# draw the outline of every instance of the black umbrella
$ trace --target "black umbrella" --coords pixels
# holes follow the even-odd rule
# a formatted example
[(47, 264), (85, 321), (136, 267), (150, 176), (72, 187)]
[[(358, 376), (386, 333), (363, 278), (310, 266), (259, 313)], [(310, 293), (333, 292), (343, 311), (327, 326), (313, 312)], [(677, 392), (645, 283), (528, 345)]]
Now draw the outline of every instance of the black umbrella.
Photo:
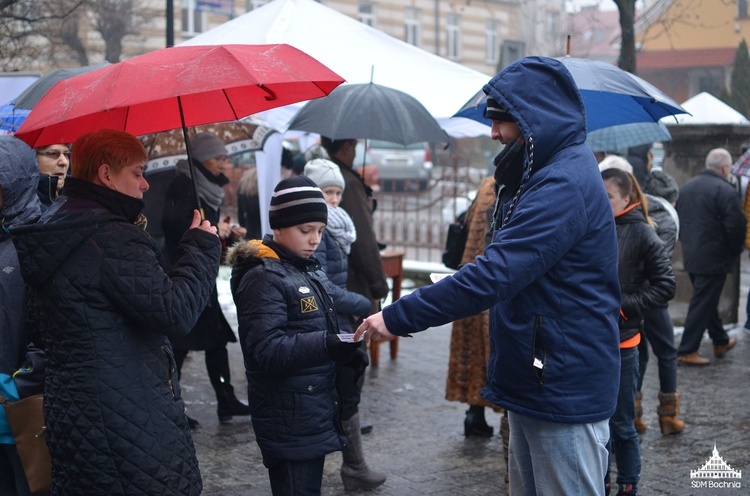
[(331, 92), (327, 97), (308, 102), (298, 113), (291, 122), (289, 129), (316, 133), (335, 140), (342, 139), (373, 139), (387, 141), (405, 145), (421, 142), (447, 142), (449, 138), (445, 132), (419, 101), (404, 92), (388, 87), (372, 83), (342, 85)]
[(0, 129), (8, 131), (16, 131), (24, 121), (34, 107), (39, 101), (57, 82), (109, 65), (108, 61), (100, 64), (73, 68), (57, 69), (43, 75), (28, 87), (14, 100), (0, 107)]
[(57, 82), (109, 65), (108, 61), (100, 64), (85, 66), (81, 67), (57, 69), (43, 75), (16, 98), (14, 106), (18, 109), (32, 109), (39, 101)]

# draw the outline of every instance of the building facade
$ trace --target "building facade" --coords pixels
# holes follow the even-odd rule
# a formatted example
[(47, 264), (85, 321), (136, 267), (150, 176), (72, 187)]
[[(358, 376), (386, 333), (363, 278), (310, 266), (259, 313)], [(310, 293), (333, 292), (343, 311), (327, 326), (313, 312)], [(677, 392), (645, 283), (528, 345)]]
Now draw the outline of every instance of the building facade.
[[(567, 18), (562, 0), (319, 0), (322, 4), (376, 28), (398, 39), (487, 74), (493, 74), (517, 58), (532, 54), (555, 56), (564, 54)], [(172, 0), (173, 16), (173, 44), (178, 44), (189, 38), (262, 6), (270, 0)], [(132, 0), (135, 20), (132, 32), (122, 38), (121, 60), (167, 46), (167, 0)], [(90, 13), (83, 16), (77, 30), (90, 64), (102, 62), (105, 57), (105, 44), (100, 33), (93, 28), (93, 19)], [(54, 54), (49, 61), (39, 60), (37, 66), (26, 69), (44, 71), (55, 68), (81, 65), (79, 57), (63, 43), (49, 49)]]
[(737, 49), (743, 38), (750, 41), (750, 20), (747, 0), (708, 1), (702, 0), (661, 0), (645, 10), (636, 25), (636, 29), (639, 51), (637, 58), (637, 73), (680, 103), (703, 91), (716, 95), (729, 86), (732, 67)]

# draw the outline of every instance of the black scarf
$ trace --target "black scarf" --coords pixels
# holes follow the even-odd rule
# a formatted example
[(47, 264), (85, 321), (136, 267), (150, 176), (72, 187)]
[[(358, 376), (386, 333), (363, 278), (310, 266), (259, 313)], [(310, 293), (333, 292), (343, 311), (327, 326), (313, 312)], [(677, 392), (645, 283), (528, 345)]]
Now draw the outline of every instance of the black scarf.
[(88, 181), (72, 178), (68, 178), (63, 189), (62, 194), (67, 196), (83, 198), (100, 204), (112, 213), (125, 218), (128, 222), (135, 223), (144, 207), (145, 203), (141, 200), (108, 188), (93, 183)]
[(496, 167), (494, 177), (496, 182), (495, 187), (496, 194), (500, 195), (498, 199), (500, 205), (504, 204), (515, 195), (521, 183), (523, 176), (524, 152), (524, 146), (525, 142), (522, 136), (518, 139), (506, 145), (494, 159), (493, 162)]

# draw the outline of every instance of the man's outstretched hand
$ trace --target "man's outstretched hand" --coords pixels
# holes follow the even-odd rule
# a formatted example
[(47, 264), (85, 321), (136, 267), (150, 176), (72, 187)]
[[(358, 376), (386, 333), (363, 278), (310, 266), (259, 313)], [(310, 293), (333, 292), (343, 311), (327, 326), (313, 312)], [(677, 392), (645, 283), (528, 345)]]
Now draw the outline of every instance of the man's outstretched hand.
[(363, 320), (362, 324), (357, 329), (354, 336), (354, 341), (357, 341), (361, 338), (368, 342), (372, 340), (376, 342), (387, 340), (395, 336), (387, 329), (383, 317), (382, 312), (378, 312)]

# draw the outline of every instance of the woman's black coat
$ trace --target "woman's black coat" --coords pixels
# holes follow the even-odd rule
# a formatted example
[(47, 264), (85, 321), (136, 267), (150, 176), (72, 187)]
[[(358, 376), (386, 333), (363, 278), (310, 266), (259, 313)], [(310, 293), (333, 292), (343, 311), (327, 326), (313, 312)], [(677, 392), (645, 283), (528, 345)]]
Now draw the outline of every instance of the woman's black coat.
[(674, 296), (676, 285), (670, 262), (665, 253), (664, 246), (653, 227), (646, 223), (640, 205), (616, 217), (615, 221), (617, 230), (619, 263), (618, 270), (622, 300), (621, 305), (620, 328), (621, 342), (636, 335), (641, 329), (644, 310), (665, 306)]
[(48, 444), (52, 458), (52, 495), (106, 494), (111, 495), (199, 495), (203, 486), (177, 378), (176, 367), (169, 339), (189, 333), (215, 285), (221, 246), (215, 235), (196, 229), (185, 233), (170, 273), (164, 273), (162, 257), (153, 238), (115, 207), (135, 200), (122, 194), (71, 178), (63, 194), (37, 223), (13, 231), (24, 278), (33, 289), (34, 321), (39, 325), (48, 362), (45, 380), (45, 416)]

